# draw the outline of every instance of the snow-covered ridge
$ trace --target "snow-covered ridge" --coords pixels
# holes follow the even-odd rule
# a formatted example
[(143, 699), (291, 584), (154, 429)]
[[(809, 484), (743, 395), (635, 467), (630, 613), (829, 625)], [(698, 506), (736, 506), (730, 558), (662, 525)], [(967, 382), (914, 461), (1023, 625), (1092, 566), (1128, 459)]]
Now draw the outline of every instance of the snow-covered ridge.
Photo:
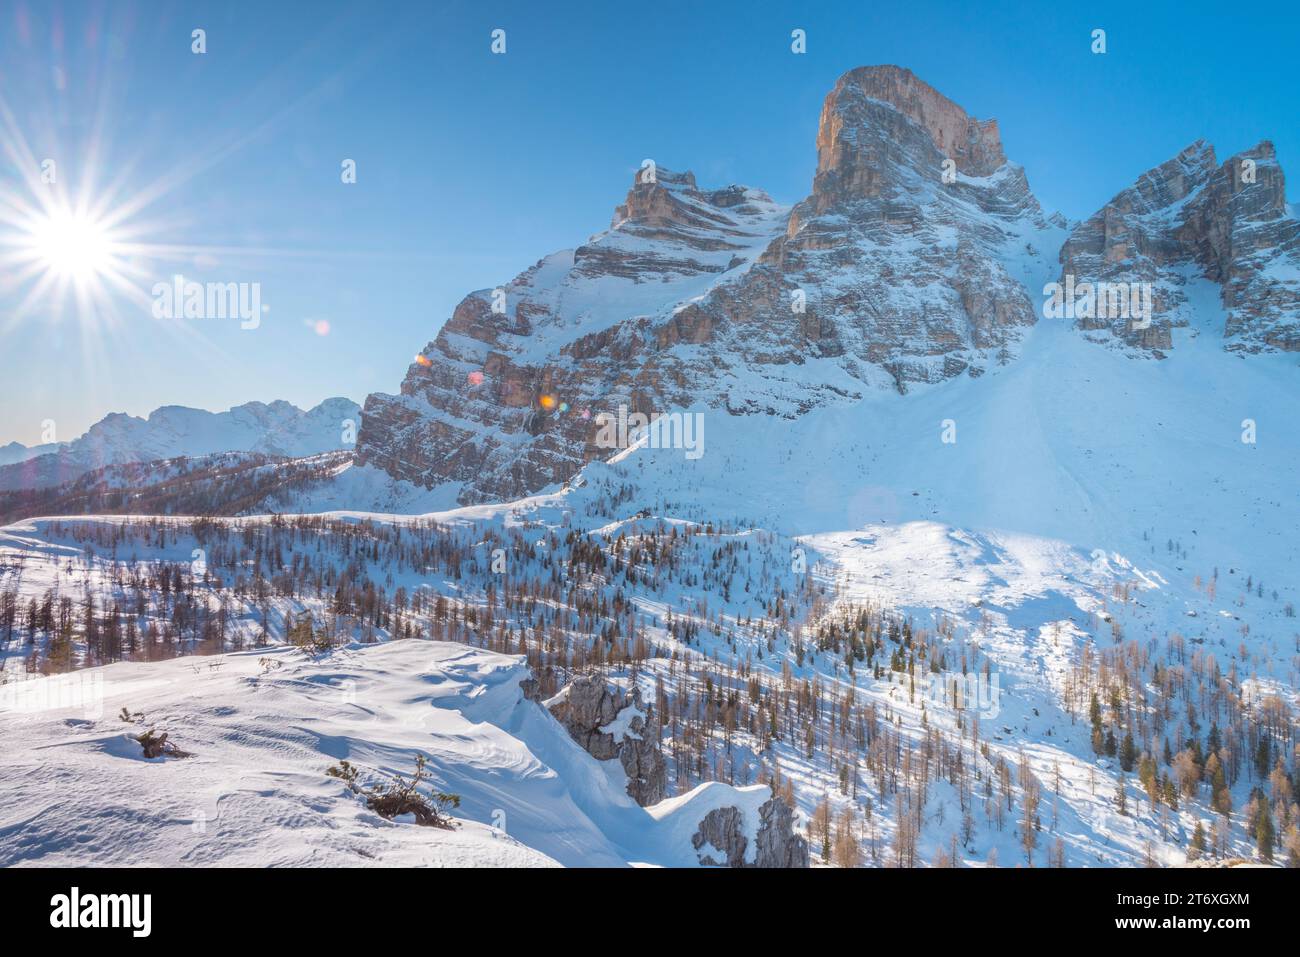
[(352, 400), (335, 396), (305, 411), (281, 399), (271, 403), (249, 402), (218, 413), (181, 406), (162, 406), (143, 418), (114, 412), (93, 425), (81, 436), (68, 442), (24, 448), (15, 443), (5, 447), (9, 464), (0, 463), (0, 491), (43, 488), (65, 483), (88, 471), (110, 465), (246, 450), (275, 456), (298, 457), (350, 447), (360, 426), (360, 407)]

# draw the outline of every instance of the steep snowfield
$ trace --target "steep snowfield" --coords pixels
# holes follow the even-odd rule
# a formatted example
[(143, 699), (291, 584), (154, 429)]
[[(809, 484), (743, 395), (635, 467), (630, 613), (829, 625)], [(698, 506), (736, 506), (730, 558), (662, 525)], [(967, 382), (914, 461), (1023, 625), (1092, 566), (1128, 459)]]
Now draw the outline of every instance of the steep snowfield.
[[(646, 495), (689, 504), (705, 514), (744, 516), (759, 524), (798, 534), (856, 529), (869, 522), (937, 521), (959, 528), (1000, 530), (1062, 539), (1082, 549), (1119, 551), (1166, 566), (1165, 543), (1172, 538), (1189, 551), (1189, 575), (1219, 566), (1257, 571), (1278, 585), (1295, 580), (1300, 503), (1294, 488), (1300, 465), (1300, 432), (1291, 420), (1300, 395), (1300, 364), (1294, 356), (1233, 357), (1196, 327), (1175, 331), (1178, 348), (1168, 360), (1139, 359), (1086, 342), (1063, 324), (1044, 320), (1029, 334), (1022, 358), (974, 380), (957, 380), (901, 396), (882, 395), (786, 421), (703, 410), (704, 456), (689, 461), (680, 449), (636, 449), (615, 468), (638, 481)], [(1243, 442), (1244, 421), (1253, 420), (1255, 442)]]
[[(0, 864), (152, 866), (554, 866), (695, 865), (690, 839), (709, 808), (739, 803), (751, 817), (771, 792), (764, 786), (736, 789), (715, 782), (645, 810), (626, 796), (621, 768), (593, 760), (541, 706), (523, 699), (518, 683), (529, 674), (521, 660), (450, 642), (405, 641), (345, 648), (319, 660), (287, 648), (149, 663), (122, 663), (43, 680), (69, 707), (34, 710), (43, 690), (33, 685), (7, 686), (0, 706)], [(431, 787), (461, 795), (455, 830), (430, 828), (382, 819), (324, 770), (344, 758), (363, 770), (410, 775), (416, 752), (426, 755)], [(145, 760), (132, 736), (149, 727), (167, 734), (190, 758)], [(125, 723), (122, 708), (144, 718)]]

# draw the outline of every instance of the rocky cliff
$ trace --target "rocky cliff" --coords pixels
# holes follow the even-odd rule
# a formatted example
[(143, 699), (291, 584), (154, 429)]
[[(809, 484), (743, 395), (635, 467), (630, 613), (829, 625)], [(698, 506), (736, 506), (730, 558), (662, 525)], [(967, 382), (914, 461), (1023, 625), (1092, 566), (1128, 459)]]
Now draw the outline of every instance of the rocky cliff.
[[(750, 272), (744, 294), (727, 303), (705, 302), (698, 308), (723, 312), (733, 328), (744, 327), (748, 356), (796, 364), (814, 357), (828, 358), (859, 382), (906, 390), (910, 382), (933, 382), (961, 374), (979, 375), (990, 363), (1009, 359), (1022, 330), (1036, 320), (1035, 306), (1017, 272), (1025, 260), (1050, 253), (1051, 229), (1029, 189), (1023, 170), (1005, 160), (995, 121), (978, 121), (905, 69), (887, 66), (860, 68), (844, 75), (825, 99), (818, 131), (818, 162), (811, 195), (793, 209), (785, 231)], [(798, 323), (763, 321), (776, 311), (757, 292), (780, 288), (787, 298), (802, 290), (807, 310)]]
[(1212, 282), (1224, 316), (1221, 327), (1210, 330), (1224, 337), (1228, 349), (1251, 352), (1300, 349), (1300, 224), (1286, 204), (1284, 176), (1271, 143), (1266, 141), (1219, 164), (1213, 146), (1199, 140), (1165, 163), (1149, 171), (1071, 233), (1061, 250), (1062, 282), (1071, 275), (1076, 283), (1152, 284), (1154, 306), (1151, 317), (1116, 316), (1114, 309), (1092, 309), (1074, 321), (1093, 340), (1147, 349), (1160, 356), (1173, 347), (1172, 329), (1191, 324), (1193, 286), (1199, 279)]
[(592, 675), (577, 678), (552, 698), (542, 703), (568, 732), (571, 738), (595, 758), (602, 761), (618, 759), (628, 778), (627, 793), (643, 807), (662, 801), (667, 793), (666, 764), (659, 747), (657, 726), (652, 724), (650, 712), (642, 702), (639, 690), (628, 692), (607, 686), (601, 677)]

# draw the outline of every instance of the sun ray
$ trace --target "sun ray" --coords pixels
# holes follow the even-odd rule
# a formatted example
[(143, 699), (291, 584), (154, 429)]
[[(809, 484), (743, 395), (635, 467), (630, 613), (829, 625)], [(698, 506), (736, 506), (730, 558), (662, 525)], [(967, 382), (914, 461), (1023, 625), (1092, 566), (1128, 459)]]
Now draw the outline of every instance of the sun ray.
[[(275, 262), (331, 264), (342, 261), (409, 259), (422, 262), (429, 256), (353, 249), (330, 251), (297, 246), (218, 244), (168, 241), (205, 227), (174, 198), (195, 180), (272, 133), (299, 112), (317, 108), (346, 85), (347, 80), (381, 60), (385, 46), (399, 37), (395, 31), (361, 49), (331, 77), (281, 97), (282, 79), (293, 74), (283, 62), (259, 82), (266, 103), (275, 104), (235, 137), (195, 144), (184, 161), (149, 176), (139, 175), (149, 156), (142, 150), (109, 163), (112, 100), (107, 75), (99, 78), (90, 128), (73, 149), (60, 149), (59, 127), (48, 114), (35, 113), (24, 130), (10, 104), (0, 91), (0, 235), (0, 291), (9, 302), (0, 321), (0, 337), (7, 336), (30, 320), (55, 325), (71, 321), (76, 324), (88, 380), (101, 361), (105, 338), (124, 334), (128, 323), (148, 323), (153, 334), (173, 340), (192, 361), (234, 361), (216, 347), (208, 326), (153, 318), (152, 289), (178, 275), (197, 280), (215, 267), (250, 270)], [(33, 143), (57, 156), (73, 156), (48, 183)]]

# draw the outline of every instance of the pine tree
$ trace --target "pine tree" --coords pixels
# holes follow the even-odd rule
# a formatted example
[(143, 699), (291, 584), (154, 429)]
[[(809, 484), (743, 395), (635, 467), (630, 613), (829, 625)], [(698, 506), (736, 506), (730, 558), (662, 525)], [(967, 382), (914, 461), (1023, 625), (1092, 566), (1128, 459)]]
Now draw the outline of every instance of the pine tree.
[(1270, 742), (1267, 735), (1261, 735), (1257, 747), (1255, 757), (1255, 767), (1257, 778), (1262, 779), (1267, 778), (1271, 764), (1271, 755)]
[(813, 820), (814, 826), (820, 836), (822, 845), (821, 854), (822, 862), (830, 864), (832, 845), (831, 840), (831, 828), (832, 814), (828, 797), (823, 797), (814, 812)]
[(1204, 855), (1206, 848), (1206, 836), (1204, 827), (1202, 822), (1198, 817), (1191, 840), (1188, 847), (1187, 860), (1191, 862), (1198, 860)]
[(1250, 821), (1259, 856), (1266, 862), (1272, 862), (1276, 837), (1276, 832), (1268, 800), (1261, 789), (1257, 788), (1252, 791), (1251, 799), (1247, 806), (1246, 812)]
[(1126, 732), (1120, 750), (1119, 757), (1122, 770), (1126, 772), (1131, 772), (1134, 768), (1137, 757), (1136, 747), (1130, 731)]

